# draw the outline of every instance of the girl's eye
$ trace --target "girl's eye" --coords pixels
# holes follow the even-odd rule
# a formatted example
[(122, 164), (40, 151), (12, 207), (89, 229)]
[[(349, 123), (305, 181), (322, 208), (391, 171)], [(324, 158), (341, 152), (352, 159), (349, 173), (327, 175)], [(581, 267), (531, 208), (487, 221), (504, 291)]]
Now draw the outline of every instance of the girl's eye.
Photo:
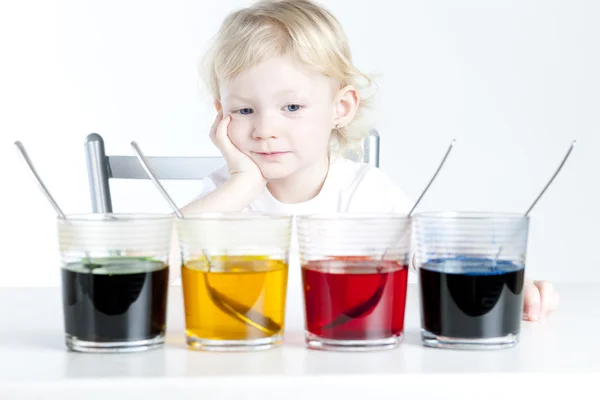
[(286, 106), (287, 111), (294, 112), (298, 111), (301, 107), (300, 105), (296, 104), (291, 104)]
[(253, 109), (249, 108), (242, 108), (237, 111), (242, 115), (249, 115), (253, 113)]

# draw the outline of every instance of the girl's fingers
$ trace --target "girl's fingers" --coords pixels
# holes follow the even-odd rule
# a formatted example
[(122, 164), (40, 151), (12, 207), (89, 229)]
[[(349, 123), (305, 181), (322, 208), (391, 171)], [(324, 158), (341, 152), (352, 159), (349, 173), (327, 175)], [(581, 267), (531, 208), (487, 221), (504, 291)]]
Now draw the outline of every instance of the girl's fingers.
[(231, 154), (232, 151), (236, 150), (228, 135), (228, 127), (231, 120), (231, 115), (226, 115), (217, 126), (215, 136), (217, 145), (224, 155)]
[(552, 284), (546, 281), (535, 281), (534, 284), (537, 289), (538, 289), (540, 298), (540, 318), (544, 318), (548, 313), (552, 311), (557, 307), (558, 303), (558, 296)]
[(540, 293), (538, 289), (535, 285), (530, 282), (526, 282), (524, 290), (524, 300), (523, 319), (530, 321), (537, 321), (540, 317), (541, 302)]
[(216, 134), (217, 128), (221, 122), (223, 118), (223, 116), (222, 111), (219, 111), (210, 129), (209, 136), (212, 142), (216, 145)]

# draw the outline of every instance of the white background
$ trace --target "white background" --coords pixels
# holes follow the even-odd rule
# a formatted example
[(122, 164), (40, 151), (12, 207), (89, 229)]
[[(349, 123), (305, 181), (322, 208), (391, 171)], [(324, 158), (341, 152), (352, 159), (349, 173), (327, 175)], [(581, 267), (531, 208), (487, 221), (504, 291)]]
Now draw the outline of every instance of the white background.
[[(422, 190), (452, 138), (458, 138), (457, 147), (419, 210), (483, 210), (525, 212), (575, 138), (579, 145), (558, 179), (533, 212), (527, 270), (531, 277), (562, 281), (600, 281), (600, 253), (596, 250), (600, 217), (600, 77), (600, 2), (577, 0), (493, 0), (363, 1), (331, 0), (322, 2), (339, 18), (349, 35), (357, 67), (379, 76), (377, 127), (382, 137), (381, 168), (414, 199)], [(0, 2), (0, 210), (0, 247), (3, 259), (0, 286), (42, 286), (59, 284), (57, 243), (54, 213), (24, 169), (12, 143), (21, 140), (61, 207), (68, 213), (91, 211), (83, 147), (85, 136), (94, 131), (104, 136), (109, 154), (130, 154), (129, 141), (137, 140), (147, 155), (217, 155), (206, 134), (214, 116), (198, 79), (197, 61), (227, 12), (249, 1), (74, 1), (15, 1)], [(169, 211), (149, 181), (141, 182), (112, 182), (114, 211)], [(172, 183), (166, 186), (181, 205), (196, 195), (194, 183)]]

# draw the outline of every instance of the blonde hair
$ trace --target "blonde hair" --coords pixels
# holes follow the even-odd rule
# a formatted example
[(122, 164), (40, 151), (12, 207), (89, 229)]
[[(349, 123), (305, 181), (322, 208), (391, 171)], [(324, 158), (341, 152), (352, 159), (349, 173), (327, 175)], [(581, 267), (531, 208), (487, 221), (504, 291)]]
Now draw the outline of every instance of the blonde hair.
[(331, 150), (342, 152), (360, 152), (363, 140), (370, 132), (364, 120), (365, 109), (368, 105), (366, 90), (372, 87), (372, 80), (353, 65), (350, 50), (346, 36), (338, 20), (327, 10), (309, 0), (262, 0), (249, 7), (234, 12), (227, 16), (223, 23), (203, 61), (203, 70), (208, 87), (214, 99), (220, 99), (219, 83), (221, 79), (229, 80), (244, 71), (274, 56), (291, 56), (309, 68), (339, 81), (341, 87), (352, 85), (360, 92), (360, 101), (355, 118), (347, 125), (332, 130)]

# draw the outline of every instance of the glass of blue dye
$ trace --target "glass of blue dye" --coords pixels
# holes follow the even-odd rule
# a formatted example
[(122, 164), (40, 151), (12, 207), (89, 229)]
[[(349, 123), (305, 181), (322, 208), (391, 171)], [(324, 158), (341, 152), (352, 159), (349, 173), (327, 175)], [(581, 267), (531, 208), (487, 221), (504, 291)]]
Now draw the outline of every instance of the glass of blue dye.
[(416, 250), (414, 261), (419, 273), (421, 305), (421, 337), (423, 345), (440, 348), (467, 349), (490, 349), (512, 347), (518, 343), (522, 313), (525, 267), (529, 222), (529, 218), (521, 214), (457, 212), (417, 213), (413, 221)]

